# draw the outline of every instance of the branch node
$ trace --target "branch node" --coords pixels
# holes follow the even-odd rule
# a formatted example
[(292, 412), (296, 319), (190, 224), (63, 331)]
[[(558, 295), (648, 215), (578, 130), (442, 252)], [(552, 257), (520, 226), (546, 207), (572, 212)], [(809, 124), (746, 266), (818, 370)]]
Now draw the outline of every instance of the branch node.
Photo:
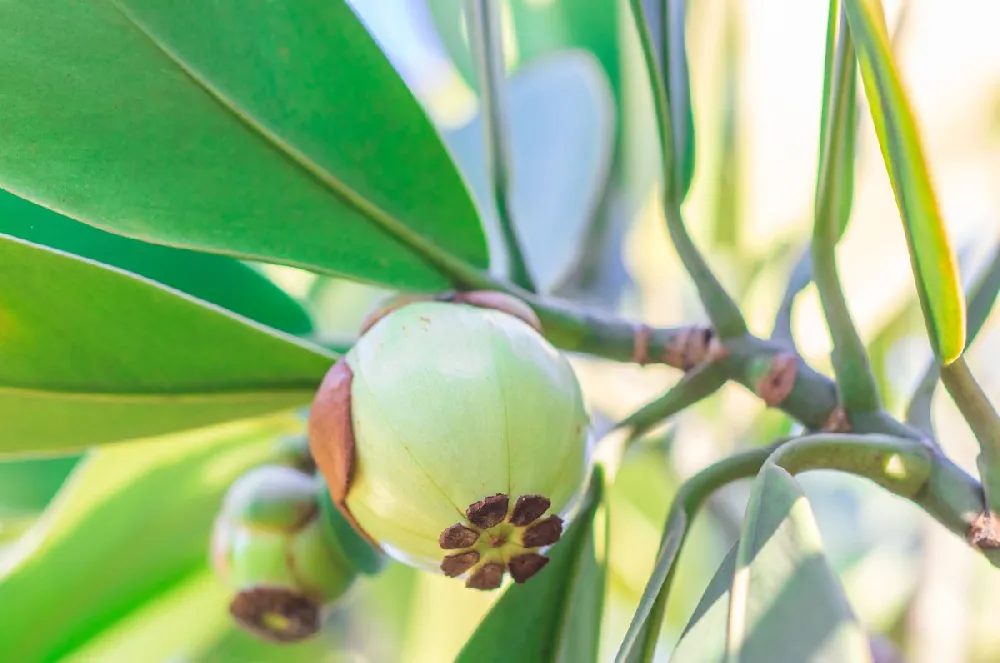
[(651, 360), (649, 353), (649, 347), (652, 334), (652, 330), (649, 325), (642, 323), (638, 323), (634, 325), (634, 336), (632, 361), (641, 366), (648, 364)]
[(769, 407), (778, 407), (788, 396), (794, 387), (798, 366), (798, 356), (793, 353), (781, 353), (772, 358), (767, 372), (756, 381), (755, 392)]
[(990, 550), (1000, 548), (1000, 537), (997, 532), (996, 527), (996, 517), (993, 512), (986, 510), (978, 515), (976, 519), (970, 527), (967, 533), (966, 538), (969, 544), (973, 547), (980, 550)]
[(709, 357), (709, 349), (712, 341), (715, 337), (714, 331), (710, 327), (702, 326), (692, 326), (680, 330), (676, 337), (664, 348), (663, 363), (681, 369), (686, 372), (706, 361)]
[(846, 412), (842, 406), (838, 405), (830, 412), (823, 425), (822, 430), (826, 432), (835, 433), (848, 433), (852, 431), (852, 426)]

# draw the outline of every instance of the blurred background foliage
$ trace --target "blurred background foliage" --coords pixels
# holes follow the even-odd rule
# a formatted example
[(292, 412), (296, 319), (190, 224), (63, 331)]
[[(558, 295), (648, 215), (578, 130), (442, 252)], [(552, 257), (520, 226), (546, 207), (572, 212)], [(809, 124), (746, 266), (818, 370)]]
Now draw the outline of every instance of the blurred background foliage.
[[(330, 617), (322, 638), (289, 648), (264, 645), (234, 629), (225, 611), (227, 593), (207, 569), (207, 537), (211, 519), (202, 506), (220, 498), (233, 478), (274, 451), (265, 441), (302, 425), (298, 419), (277, 417), (247, 432), (235, 424), (174, 436), (213, 450), (213, 461), (193, 473), (175, 458), (179, 444), (116, 444), (89, 455), (0, 461), (0, 591), (4, 572), (32, 551), (32, 565), (65, 588), (64, 601), (132, 581), (133, 586), (76, 625), (25, 593), (20, 628), (33, 628), (33, 654), (44, 660), (113, 661), (398, 661), (435, 663), (453, 659), (497, 596), (470, 592), (456, 582), (393, 564), (380, 576), (362, 579)], [(518, 213), (543, 289), (656, 324), (677, 325), (701, 320), (702, 313), (667, 238), (655, 191), (656, 158), (649, 97), (624, 1), (510, 0), (505, 6), (515, 188)], [(818, 141), (826, 3), (795, 0), (705, 0), (690, 2), (687, 20), (697, 160), (686, 213), (691, 231), (744, 309), (752, 332), (767, 335), (793, 266), (809, 242)], [(1000, 576), (958, 539), (904, 502), (858, 479), (815, 472), (800, 479), (816, 512), (826, 549), (863, 624), (897, 642), (913, 663), (997, 661)], [(1000, 7), (991, 0), (970, 0), (959, 10), (947, 0), (899, 0), (884, 3), (900, 63), (921, 127), (942, 210), (960, 250), (966, 281), (983, 264), (1000, 234), (1000, 43), (994, 38)], [(601, 651), (613, 657), (649, 575), (669, 501), (684, 478), (736, 449), (766, 443), (790, 431), (792, 423), (734, 384), (652, 432), (624, 458), (609, 489), (609, 582)], [(870, 122), (862, 114), (853, 219), (838, 254), (844, 287), (889, 410), (899, 415), (930, 355), (919, 314), (902, 228)], [(482, 207), (489, 208), (479, 159), (477, 108), (458, 0), (353, 0), (356, 9), (441, 131)], [(698, 521), (682, 554), (657, 657), (664, 662), (710, 578), (737, 535), (747, 493), (746, 483), (723, 489)], [(255, 266), (313, 313), (315, 334), (332, 347), (348, 347), (362, 317), (387, 291), (283, 267)], [(680, 376), (670, 369), (572, 358), (598, 422), (620, 419), (662, 392)], [(791, 323), (800, 351), (814, 366), (828, 372), (830, 344), (816, 292), (809, 285), (798, 300)], [(950, 456), (974, 473), (976, 443), (946, 396), (934, 405), (939, 437)], [(1000, 329), (995, 311), (970, 359), (994, 401), (1000, 396)], [(67, 517), (91, 518), (106, 530), (102, 549), (62, 538)], [(171, 548), (152, 575), (128, 577), (130, 558), (155, 554), (157, 546)], [(128, 498), (150, 505), (142, 528), (114, 505)], [(42, 515), (69, 475), (58, 500), (76, 501), (78, 514)], [(553, 57), (569, 57), (576, 73), (546, 79)], [(128, 492), (150, 473), (160, 473), (156, 482), (143, 481), (140, 495)]]

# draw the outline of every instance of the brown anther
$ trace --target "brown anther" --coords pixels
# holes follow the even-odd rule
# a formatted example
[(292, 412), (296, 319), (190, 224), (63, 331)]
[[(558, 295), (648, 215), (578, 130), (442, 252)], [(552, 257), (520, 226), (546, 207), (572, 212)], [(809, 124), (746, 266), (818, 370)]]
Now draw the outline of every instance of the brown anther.
[(533, 522), (543, 515), (550, 508), (550, 500), (542, 495), (522, 495), (517, 500), (510, 521), (514, 526), (523, 527)]
[(560, 517), (553, 515), (546, 519), (538, 522), (528, 528), (524, 533), (522, 537), (522, 545), (526, 548), (534, 548), (553, 544), (561, 538), (563, 521)]
[(473, 504), (466, 509), (466, 516), (472, 524), (482, 529), (488, 529), (500, 523), (506, 518), (509, 502), (508, 495), (498, 493)]
[(650, 362), (649, 349), (650, 340), (652, 335), (652, 330), (648, 325), (641, 323), (635, 324), (635, 330), (633, 344), (633, 352), (632, 361), (640, 365), (645, 365)]
[(466, 582), (466, 587), (475, 589), (486, 590), (495, 589), (501, 586), (504, 572), (504, 565), (497, 563), (486, 563), (479, 568)]
[(755, 392), (770, 408), (780, 405), (791, 392), (794, 386), (798, 365), (798, 357), (793, 353), (783, 353), (772, 357), (768, 371), (757, 382), (755, 386)]
[(496, 291), (483, 290), (452, 293), (438, 299), (465, 304), (481, 308), (501, 311), (521, 320), (539, 332), (542, 332), (542, 325), (535, 311), (522, 300), (502, 292)]
[(839, 404), (830, 413), (824, 423), (822, 430), (827, 432), (836, 433), (847, 433), (851, 431), (852, 427), (846, 412)]
[(550, 558), (534, 553), (528, 553), (511, 558), (509, 562), (509, 570), (512, 577), (516, 583), (523, 583), (537, 573), (548, 564)]
[(352, 423), (351, 392), (353, 373), (345, 358), (340, 358), (326, 374), (317, 392), (310, 409), (308, 427), (310, 452), (326, 482), (333, 503), (358, 533), (374, 546), (378, 546), (377, 542), (363, 530), (346, 506), (346, 498), (355, 467), (355, 436)]
[(462, 549), (470, 547), (480, 538), (478, 533), (460, 524), (457, 523), (443, 530), (439, 537), (439, 544), (442, 549)]
[(453, 578), (462, 575), (479, 562), (480, 556), (478, 552), (474, 550), (446, 556), (441, 563), (440, 567), (446, 576)]
[(319, 606), (305, 596), (286, 589), (260, 587), (239, 592), (231, 602), (229, 608), (232, 615), (244, 628), (265, 640), (282, 643), (289, 643), (303, 640), (317, 633), (319, 629), (320, 615)]
[(996, 517), (991, 511), (985, 511), (978, 515), (969, 530), (966, 537), (969, 544), (975, 548), (982, 550), (995, 549), (1000, 548), (1000, 536), (998, 536), (996, 528)]

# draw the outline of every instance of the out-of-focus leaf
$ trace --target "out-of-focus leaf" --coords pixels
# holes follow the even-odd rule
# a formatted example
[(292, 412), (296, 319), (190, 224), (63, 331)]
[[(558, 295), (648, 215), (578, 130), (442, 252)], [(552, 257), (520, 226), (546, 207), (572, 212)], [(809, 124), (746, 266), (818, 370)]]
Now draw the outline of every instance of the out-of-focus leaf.
[(603, 472), (598, 468), (593, 472), (590, 485), (578, 514), (560, 541), (549, 550), (551, 561), (539, 574), (524, 584), (510, 587), (489, 612), (456, 659), (456, 663), (468, 663), (495, 660), (501, 651), (504, 660), (532, 663), (585, 663), (598, 660), (598, 643), (603, 606), (605, 578), (606, 512), (601, 509), (603, 490)]
[(925, 321), (935, 354), (946, 365), (961, 355), (965, 344), (965, 305), (961, 290), (956, 260), (929, 176), (915, 119), (893, 58), (880, 0), (843, 0), (856, 50), (870, 110), (903, 223)]
[[(597, 62), (584, 52), (572, 52), (543, 58), (520, 70), (509, 82), (506, 95), (511, 157), (513, 219), (533, 276), (542, 291), (555, 287), (579, 258), (583, 242), (608, 177), (613, 148), (614, 109), (606, 77)], [(478, 116), (462, 128), (444, 134), (445, 140), (464, 172), (481, 209), (493, 253), (504, 250), (484, 158), (482, 116)]]
[(0, 233), (60, 250), (134, 273), (214, 304), (281, 331), (297, 335), (306, 335), (312, 331), (311, 319), (301, 305), (253, 267), (231, 258), (141, 242), (106, 232), (73, 220), (0, 190)]
[[(824, 555), (818, 529), (804, 494), (789, 473), (769, 462), (761, 470), (754, 484), (735, 557), (728, 595), (718, 593), (718, 582), (714, 580), (685, 635), (685, 639), (705, 640), (707, 634), (696, 637), (699, 622), (710, 624), (718, 621), (718, 614), (710, 599), (729, 604), (725, 631), (713, 636), (725, 642), (726, 661), (750, 663), (781, 661), (818, 661), (871, 663), (868, 637), (856, 620), (835, 574)], [(672, 661), (706, 660), (704, 650), (698, 652), (701, 658), (689, 658), (680, 645)], [(725, 562), (716, 577), (725, 577)]]
[(430, 121), (345, 0), (299, 0), (293, 3), (239, 2), (232, 0), (100, 0), (78, 3), (41, 0), (0, 5), (0, 73), (5, 99), (0, 117), (0, 185), (16, 194), (102, 228), (147, 241), (308, 268), (401, 288), (438, 289), (450, 285), (442, 271), (466, 263), (482, 268), (488, 265), (486, 246), (473, 203)]
[[(1000, 291), (1000, 246), (998, 246), (988, 264), (980, 273), (968, 291), (968, 308), (966, 342), (966, 348), (972, 345), (992, 311)], [(933, 399), (940, 376), (940, 364), (936, 361), (931, 361), (918, 381), (907, 410), (907, 421), (933, 436), (933, 428), (931, 414)]]
[(688, 0), (666, 0), (666, 8), (662, 15), (663, 25), (660, 52), (660, 66), (666, 85), (666, 91), (671, 117), (672, 140), (674, 155), (674, 189), (677, 202), (684, 200), (690, 188), (695, 168), (695, 134), (686, 48), (686, 13)]
[(88, 452), (45, 514), (0, 563), (0, 649), (9, 660), (26, 661), (59, 660), (142, 606), (153, 596), (206, 565), (210, 529), (222, 499), (231, 482), (251, 467), (267, 462), (276, 454), (276, 438), (301, 428), (295, 417), (283, 417), (223, 426), (163, 438), (125, 443)]
[(54, 497), (82, 456), (78, 454), (61, 455), (11, 459), (5, 460), (0, 455), (0, 528), (4, 519), (11, 516), (25, 516), (37, 514), (44, 510), (49, 501)]
[(306, 405), (333, 358), (326, 352), (134, 275), (65, 253), (0, 235), (0, 422), (0, 452), (25, 452), (76, 449), (99, 443), (159, 434)]
[(834, 347), (831, 358), (841, 399), (848, 415), (880, 409), (880, 400), (863, 342), (853, 323), (837, 270), (836, 248), (850, 215), (853, 193), (856, 135), (856, 71), (853, 42), (838, 1), (830, 2), (828, 27), (820, 159), (816, 183), (814, 229), (811, 248), (811, 268)]
[(323, 523), (329, 536), (328, 540), (340, 550), (344, 558), (350, 561), (358, 572), (369, 575), (377, 574), (386, 567), (388, 560), (385, 555), (362, 538), (333, 504), (330, 493), (322, 475), (318, 475), (323, 488), (320, 492), (320, 509), (323, 519)]

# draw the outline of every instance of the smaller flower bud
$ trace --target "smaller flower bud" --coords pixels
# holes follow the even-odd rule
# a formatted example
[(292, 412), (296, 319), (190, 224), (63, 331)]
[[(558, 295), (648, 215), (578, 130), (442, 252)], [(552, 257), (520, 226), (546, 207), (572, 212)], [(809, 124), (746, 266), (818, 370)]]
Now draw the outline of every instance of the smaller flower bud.
[(319, 630), (323, 607), (343, 595), (353, 583), (357, 572), (337, 547), (331, 543), (320, 519), (318, 485), (313, 477), (292, 468), (281, 466), (263, 466), (250, 471), (234, 483), (227, 495), (213, 532), (212, 561), (217, 574), (237, 593), (230, 605), (230, 612), (242, 627), (264, 639), (282, 642), (294, 642), (311, 636)]

